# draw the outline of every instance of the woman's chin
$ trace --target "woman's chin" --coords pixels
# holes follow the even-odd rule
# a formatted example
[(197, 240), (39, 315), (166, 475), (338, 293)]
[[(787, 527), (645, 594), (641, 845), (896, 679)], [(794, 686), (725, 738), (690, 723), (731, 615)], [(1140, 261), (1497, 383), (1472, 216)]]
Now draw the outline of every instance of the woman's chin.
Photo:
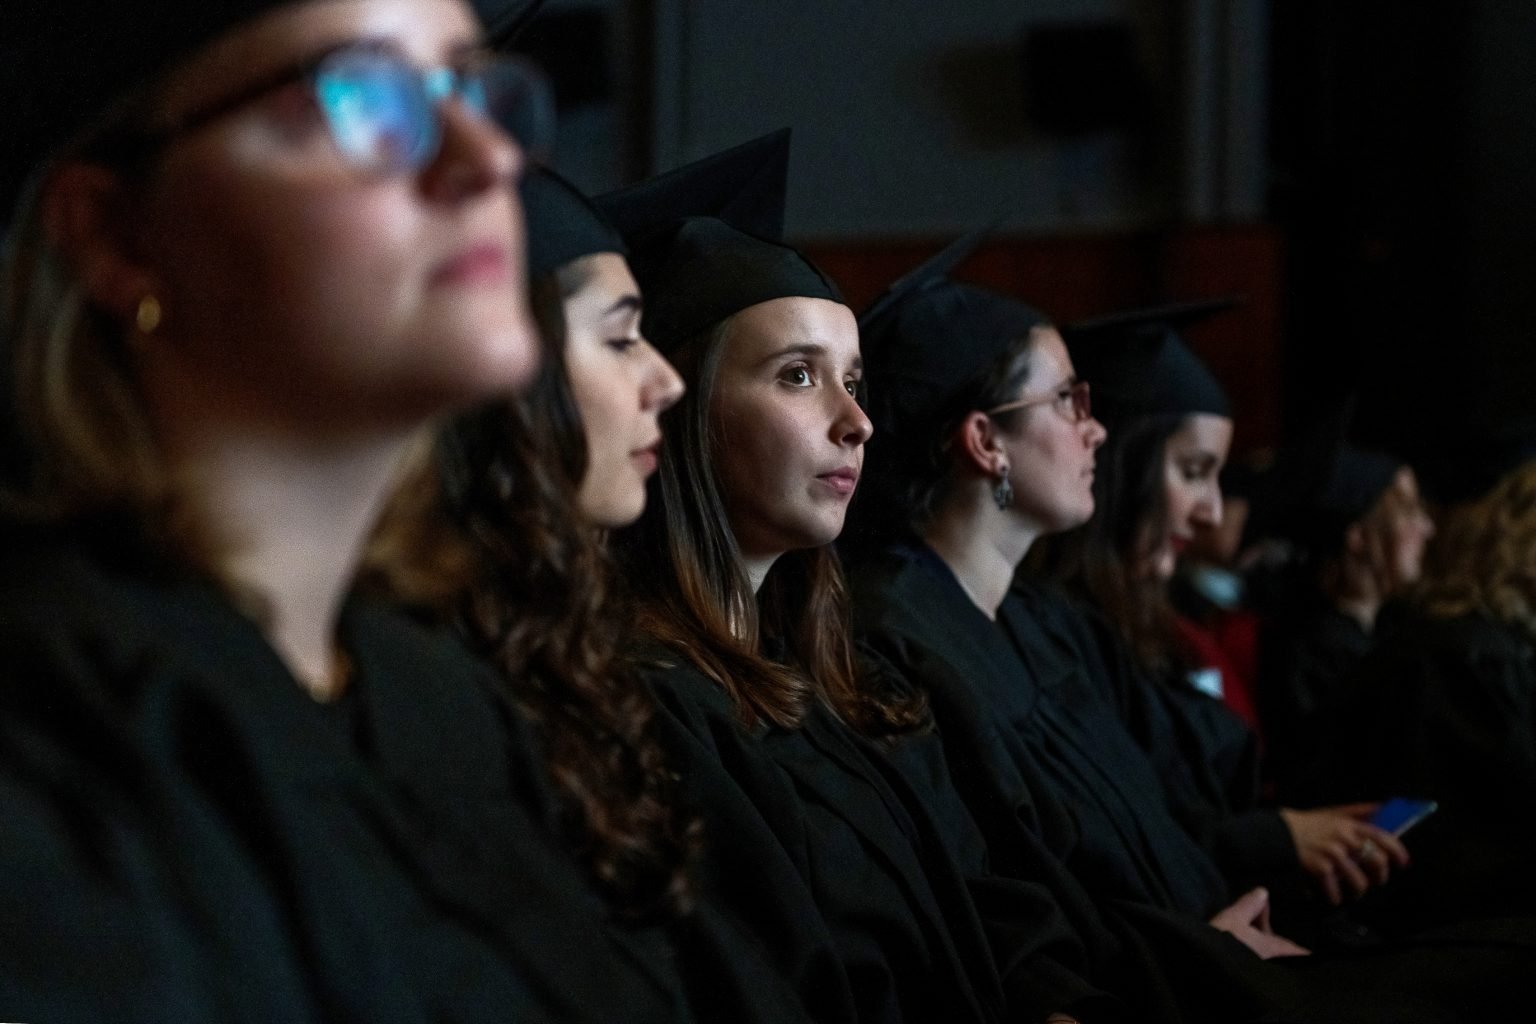
[(1147, 581), (1162, 584), (1171, 580), (1176, 570), (1177, 556), (1171, 544), (1165, 544), (1158, 549), (1145, 555), (1140, 562), (1140, 576)]
[(633, 525), (643, 514), (646, 503), (646, 491), (641, 487), (633, 494), (596, 496), (583, 494), (579, 500), (579, 511), (582, 518), (590, 525), (602, 530), (614, 530)]

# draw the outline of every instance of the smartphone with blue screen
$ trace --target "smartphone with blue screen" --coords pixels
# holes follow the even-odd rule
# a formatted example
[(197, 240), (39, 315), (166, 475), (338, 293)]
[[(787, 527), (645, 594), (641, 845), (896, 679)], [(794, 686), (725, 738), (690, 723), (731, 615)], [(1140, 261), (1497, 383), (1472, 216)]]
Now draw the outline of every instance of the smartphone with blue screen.
[(1438, 803), (1432, 800), (1405, 798), (1398, 797), (1388, 800), (1368, 819), (1370, 823), (1399, 837), (1438, 809)]

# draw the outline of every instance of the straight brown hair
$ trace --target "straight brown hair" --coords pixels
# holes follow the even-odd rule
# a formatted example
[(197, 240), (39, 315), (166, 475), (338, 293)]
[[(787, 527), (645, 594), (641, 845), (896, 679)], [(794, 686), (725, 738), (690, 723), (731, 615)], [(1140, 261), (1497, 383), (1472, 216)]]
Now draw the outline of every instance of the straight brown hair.
[(644, 514), (636, 525), (615, 535), (614, 550), (636, 599), (638, 633), (683, 657), (727, 692), (745, 726), (768, 723), (785, 728), (798, 728), (812, 704), (820, 702), (853, 727), (869, 735), (890, 735), (922, 727), (928, 721), (926, 705), (917, 697), (887, 695), (862, 685), (854, 658), (846, 583), (839, 559), (831, 544), (781, 555), (754, 596), (727, 514), (714, 459), (721, 448), (710, 415), (721, 357), (735, 326), (732, 316), (684, 342), (669, 357), (687, 385), (687, 393), (662, 419), (666, 440)]

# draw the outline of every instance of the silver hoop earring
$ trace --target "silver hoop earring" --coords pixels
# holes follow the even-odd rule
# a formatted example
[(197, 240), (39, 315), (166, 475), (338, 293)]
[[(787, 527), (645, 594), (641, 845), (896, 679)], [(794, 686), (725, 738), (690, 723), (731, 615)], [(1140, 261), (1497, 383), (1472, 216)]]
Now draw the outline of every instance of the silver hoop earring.
[(999, 510), (1007, 511), (1013, 503), (1014, 494), (1012, 486), (1008, 476), (1008, 468), (1003, 466), (993, 489), (993, 499)]

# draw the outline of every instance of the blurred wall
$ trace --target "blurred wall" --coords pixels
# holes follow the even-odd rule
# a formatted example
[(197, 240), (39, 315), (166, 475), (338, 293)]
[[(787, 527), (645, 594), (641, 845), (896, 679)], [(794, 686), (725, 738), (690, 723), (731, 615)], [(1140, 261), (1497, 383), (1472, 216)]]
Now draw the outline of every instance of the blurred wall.
[(1285, 422), (1298, 428), (1329, 391), (1357, 391), (1361, 399), (1358, 432), (1364, 439), (1429, 463), (1463, 463), (1495, 436), (1519, 432), (1536, 438), (1536, 162), (1536, 5), (1495, 0), (1431, 0), (1411, 5), (1379, 0), (1298, 0), (1275, 6), (1274, 179), (1272, 217), (1289, 239)]
[(1251, 0), (1183, 0), (1162, 4), (1125, 0), (975, 0), (949, 5), (921, 0), (650, 0), (652, 37), (650, 169), (670, 167), (787, 124), (796, 130), (789, 227), (796, 238), (920, 236), (956, 232), (997, 216), (1005, 229), (1045, 233), (1134, 229), (1178, 219), (1247, 219), (1259, 213), (1263, 193), (1265, 4)]
[(565, 88), (560, 166), (594, 192), (680, 164), (788, 124), (795, 130), (787, 229), (843, 286), (856, 309), (897, 275), (960, 232), (996, 219), (998, 233), (960, 274), (1035, 302), (1061, 321), (1164, 300), (1237, 294), (1249, 300), (1240, 311), (1204, 326), (1192, 337), (1238, 399), (1240, 445), (1272, 444), (1278, 434), (1282, 238), (1262, 222), (1268, 183), (1268, 0), (974, 0), (948, 5), (921, 0), (551, 0), (545, 15), (569, 22), (554, 38), (556, 80), (579, 83), (599, 59), (607, 62), (602, 96)]

